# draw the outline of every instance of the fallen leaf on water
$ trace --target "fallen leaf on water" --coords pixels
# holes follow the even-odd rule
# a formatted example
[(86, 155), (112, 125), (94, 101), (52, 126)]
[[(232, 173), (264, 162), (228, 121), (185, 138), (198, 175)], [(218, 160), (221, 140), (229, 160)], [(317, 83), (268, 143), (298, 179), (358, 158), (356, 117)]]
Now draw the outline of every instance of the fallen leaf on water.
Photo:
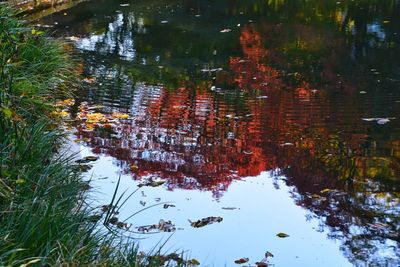
[(390, 117), (388, 118), (362, 118), (363, 121), (372, 122), (370, 121), (375, 121), (379, 124), (382, 125), (387, 123), (390, 122), (390, 121), (395, 119), (395, 117)]
[(231, 32), (231, 29), (227, 28), (220, 31), (222, 33), (226, 33)]
[(114, 118), (119, 119), (125, 119), (129, 118), (129, 115), (125, 113), (121, 113), (115, 112), (114, 114), (113, 112), (111, 116)]
[(189, 260), (188, 263), (190, 265), (197, 265), (195, 266), (200, 265), (200, 262), (196, 259), (192, 258), (194, 259)]
[(233, 261), (237, 264), (243, 264), (249, 261), (249, 258), (240, 258), (240, 259)]
[(166, 209), (170, 207), (175, 207), (175, 205), (169, 204), (164, 204), (163, 208)]
[(271, 252), (267, 251), (265, 254), (266, 259), (267, 258), (270, 257), (274, 257), (274, 256)]
[(105, 116), (104, 114), (100, 113), (90, 113), (86, 115), (87, 121), (87, 123), (92, 123), (103, 122), (107, 122), (108, 120)]
[(55, 106), (58, 107), (73, 106), (75, 104), (75, 100), (73, 99), (67, 99), (60, 101), (56, 102)]
[(312, 193), (311, 198), (316, 199), (321, 201), (325, 201), (326, 199), (326, 198), (317, 194), (313, 194)]
[(145, 233), (147, 233), (153, 231), (172, 232), (176, 230), (175, 225), (170, 221), (166, 221), (161, 219), (158, 224), (149, 225), (137, 227), (138, 232)]
[(110, 218), (108, 222), (111, 224), (115, 225), (116, 223), (117, 225), (118, 219), (118, 218), (114, 216), (115, 217)]
[(84, 159), (88, 161), (94, 161), (98, 160), (98, 157), (96, 156), (86, 156)]
[(282, 144), (279, 146), (292, 146), (295, 144), (291, 143), (287, 142), (287, 143)]
[(91, 77), (87, 77), (83, 79), (84, 82), (92, 84), (90, 83), (93, 83), (96, 79), (92, 77)]
[(223, 219), (222, 217), (218, 217), (210, 216), (212, 217), (207, 217), (200, 220), (195, 221), (193, 222), (189, 220), (190, 223), (192, 227), (197, 228), (203, 227), (205, 226), (213, 223), (216, 222), (220, 223)]
[(90, 170), (93, 166), (91, 165), (79, 165), (77, 169), (78, 171), (82, 172), (86, 172)]
[(109, 211), (112, 207), (112, 205), (110, 204), (106, 205), (102, 205), (101, 207), (101, 211), (105, 212)]
[(98, 160), (98, 157), (94, 156), (87, 156), (79, 160), (74, 161), (77, 163), (87, 163), (91, 161), (95, 161)]
[(56, 116), (61, 117), (59, 118), (64, 118), (69, 116), (69, 113), (65, 111), (55, 111), (52, 113)]
[(375, 223), (373, 224), (369, 223), (366, 225), (368, 225), (373, 228), (379, 230), (384, 230), (389, 228), (390, 226), (388, 224), (380, 223)]
[(103, 127), (108, 128), (113, 128), (114, 126), (114, 125), (110, 123), (107, 123), (103, 124)]
[(322, 193), (322, 194), (331, 192), (331, 189), (326, 188), (326, 189), (321, 190), (320, 193)]
[(222, 209), (227, 210), (235, 210), (239, 208), (234, 207), (222, 207)]
[(363, 121), (368, 121), (366, 122), (375, 121), (378, 119), (376, 118), (362, 118)]
[[(147, 260), (151, 262), (158, 262), (157, 266), (165, 266), (166, 263), (169, 266), (171, 266), (171, 261), (175, 261), (177, 263), (172, 265), (175, 266), (191, 266), (195, 265), (196, 266), (201, 264), (196, 259), (186, 260), (176, 253), (171, 253), (167, 255), (161, 255), (157, 254), (154, 256), (147, 256)], [(144, 254), (145, 253), (141, 254), (144, 255)]]
[(70, 37), (65, 37), (65, 39), (72, 41), (78, 41), (81, 39), (79, 37), (73, 36), (68, 36)]
[(379, 119), (378, 118), (377, 123), (382, 125), (387, 123), (391, 121), (390, 120), (386, 118), (382, 118), (384, 119)]
[(89, 132), (93, 131), (95, 129), (95, 125), (90, 123), (86, 123), (88, 124), (85, 124), (86, 129), (85, 127), (84, 131)]
[(155, 187), (163, 185), (166, 182), (164, 181), (155, 181), (149, 180), (151, 181), (148, 181), (138, 184), (138, 187), (148, 186)]
[(277, 236), (281, 238), (285, 238), (290, 236), (289, 235), (285, 233), (281, 232), (276, 235)]
[(134, 172), (138, 170), (138, 166), (136, 164), (132, 164), (130, 167), (130, 170)]
[[(120, 229), (124, 229), (128, 230), (131, 226), (131, 224), (126, 223), (119, 221), (118, 217), (114, 216), (112, 217), (106, 222), (113, 225)], [(116, 212), (115, 214), (117, 214)]]

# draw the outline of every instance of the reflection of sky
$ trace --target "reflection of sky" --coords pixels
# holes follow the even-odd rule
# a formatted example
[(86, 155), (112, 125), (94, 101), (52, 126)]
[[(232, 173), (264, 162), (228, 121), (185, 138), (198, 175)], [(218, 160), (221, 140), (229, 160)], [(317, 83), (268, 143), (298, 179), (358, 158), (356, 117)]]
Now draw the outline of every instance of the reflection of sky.
[[(327, 233), (320, 231), (317, 220), (308, 218), (306, 210), (294, 204), (290, 196), (290, 188), (280, 182), (274, 183), (269, 172), (263, 172), (257, 177), (250, 177), (233, 182), (222, 198), (216, 201), (211, 192), (175, 189), (172, 193), (163, 187), (154, 188), (143, 187), (127, 202), (121, 212), (120, 219), (126, 218), (131, 214), (143, 208), (139, 201), (145, 201), (147, 206), (157, 203), (155, 198), (161, 198), (161, 202), (170, 202), (177, 206), (173, 208), (163, 209), (162, 205), (144, 211), (133, 217), (130, 221), (135, 226), (147, 225), (157, 223), (160, 219), (171, 220), (179, 229), (166, 244), (165, 249), (171, 252), (181, 249), (188, 251), (189, 256), (198, 259), (205, 266), (234, 266), (233, 261), (241, 257), (250, 257), (250, 264), (261, 260), (267, 250), (271, 252), (276, 256), (270, 261), (278, 266), (323, 266), (327, 267), (350, 266), (347, 259), (343, 257), (339, 248), (340, 243), (327, 239)], [(95, 194), (100, 204), (105, 204), (110, 200), (115, 189), (118, 169), (113, 162), (113, 157), (102, 157), (94, 166), (89, 175), (95, 174), (93, 182), (96, 191), (101, 192)], [(171, 233), (139, 236), (149, 238), (140, 241), (140, 248), (144, 250), (151, 249), (158, 241), (167, 239)], [(220, 216), (224, 218), (222, 222), (199, 228), (191, 228), (187, 219), (194, 221), (209, 216)], [(135, 189), (131, 185), (135, 183), (129, 176), (122, 176), (119, 193), (127, 189), (129, 193)], [(288, 233), (290, 237), (282, 239), (275, 236), (280, 232)], [(82, 147), (83, 156), (92, 154), (87, 148)], [(233, 210), (224, 210), (223, 207), (234, 207), (239, 209)], [(107, 179), (97, 179), (97, 178), (110, 177)]]
[[(233, 259), (250, 256), (252, 263), (261, 259), (267, 249), (276, 255), (272, 262), (279, 266), (349, 266), (339, 249), (341, 240), (347, 241), (345, 237), (335, 242), (326, 238), (329, 233), (319, 232), (327, 225), (318, 225), (317, 220), (306, 221), (306, 217), (314, 217), (295, 204), (287, 191), (294, 190), (280, 183), (281, 190), (274, 189), (269, 173), (264, 172), (255, 177), (246, 177), (252, 174), (244, 174), (243, 180), (233, 182), (223, 197), (215, 197), (211, 191), (203, 191), (175, 189), (173, 193), (163, 188), (142, 188), (146, 197), (142, 197), (140, 191), (126, 206), (121, 219), (142, 208), (138, 201), (146, 201), (148, 206), (155, 203), (155, 198), (159, 197), (164, 201), (172, 201), (177, 207), (166, 210), (157, 207), (141, 213), (132, 220), (137, 226), (157, 223), (159, 219), (173, 220), (177, 227), (185, 228), (176, 233), (165, 247), (175, 249), (183, 248), (190, 251), (192, 255), (203, 263), (212, 263), (216, 266), (232, 266)], [(208, 111), (214, 110), (210, 95), (196, 97), (193, 103), (193, 119), (184, 122), (180, 120), (182, 116), (178, 109), (185, 110), (189, 109), (187, 102), (189, 98), (182, 97), (183, 101), (169, 101), (168, 99), (179, 100), (179, 93), (167, 94), (162, 86), (136, 84), (132, 93), (124, 94), (131, 91), (132, 83), (128, 82), (128, 89), (119, 94), (118, 101), (125, 98), (129, 99), (129, 113), (133, 117), (129, 122), (129, 130), (124, 137), (118, 136), (122, 140), (121, 148), (129, 150), (130, 158), (148, 163), (167, 163), (168, 167), (159, 168), (169, 172), (177, 172), (179, 166), (192, 166), (197, 173), (201, 172), (208, 153), (197, 153), (194, 148), (204, 121), (210, 117)], [(143, 19), (137, 19), (131, 14), (116, 14), (114, 22), (108, 24), (105, 33), (92, 35), (77, 41), (77, 48), (98, 53), (100, 59), (106, 54), (131, 60), (137, 57), (136, 52), (143, 53), (138, 45), (153, 44), (148, 41), (134, 43), (134, 32), (141, 33), (146, 32)], [(260, 64), (260, 58), (268, 56), (261, 41), (264, 36), (249, 28), (242, 35), (244, 52), (254, 63), (237, 58), (230, 66), (244, 78), (243, 86), (276, 81), (274, 69), (267, 65)], [(277, 122), (300, 123), (306, 125), (325, 122), (324, 115), (311, 100), (319, 98), (319, 94), (309, 94), (310, 88), (306, 86), (299, 91), (299, 105), (295, 105), (291, 96), (275, 102), (273, 96), (268, 96), (267, 103), (281, 103), (284, 120), (280, 121), (277, 113), (262, 113), (259, 118), (275, 118)], [(381, 198), (379, 202), (359, 204), (356, 198), (352, 204), (345, 202), (332, 202), (327, 212), (336, 210), (344, 218), (342, 223), (357, 224), (349, 229), (350, 238), (355, 237), (358, 244), (354, 249), (365, 248), (366, 239), (357, 237), (370, 234), (370, 227), (364, 232), (360, 227), (364, 214), (359, 216), (356, 212), (347, 216), (345, 206), (360, 206), (363, 211), (371, 211), (375, 206), (377, 211), (384, 210), (385, 200)], [(95, 174), (111, 178), (103, 180), (95, 180), (95, 185), (104, 196), (102, 204), (106, 204), (113, 192), (120, 165), (128, 168), (129, 163), (105, 157), (99, 160), (94, 169)], [(386, 238), (381, 244), (376, 240), (367, 240), (378, 251), (370, 252), (371, 256), (364, 258), (397, 257), (393, 251), (398, 245)], [(108, 72), (109, 84), (107, 93), (103, 87), (97, 94), (105, 95), (104, 100), (108, 100), (107, 94), (116, 91), (115, 82), (120, 73), (104, 68), (98, 69), (94, 68), (89, 72), (97, 77), (103, 77)], [(189, 225), (187, 219), (196, 220), (208, 216), (223, 216), (224, 222), (199, 229), (192, 229)], [(383, 41), (386, 37), (381, 26), (376, 23), (366, 25), (371, 47), (378, 41)], [(240, 133), (248, 133), (243, 130), (231, 131), (237, 128), (232, 122), (224, 133), (229, 140), (240, 139)], [(185, 158), (174, 150), (164, 149), (169, 145), (180, 144), (184, 146), (186, 151), (196, 152)], [(142, 250), (154, 246), (161, 237), (165, 239), (169, 235), (159, 234), (142, 242)], [(133, 190), (135, 183), (129, 176), (123, 176), (121, 193), (124, 189)], [(223, 107), (221, 118), (231, 120), (235, 113)], [(282, 231), (291, 234), (290, 238), (278, 239), (275, 234)], [(357, 118), (360, 114), (344, 108), (344, 114)], [(262, 104), (258, 110), (259, 105), (254, 105), (254, 115), (269, 106)], [(234, 206), (241, 210), (227, 211), (220, 208)], [(253, 133), (260, 133), (252, 128), (263, 124), (251, 124), (247, 129), (253, 129)], [(117, 148), (113, 143), (109, 142), (109, 150)], [(355, 247), (340, 246), (344, 250), (351, 250)], [(257, 139), (261, 134), (242, 139)], [(157, 101), (163, 98), (167, 99), (165, 105)], [(241, 165), (233, 162), (229, 169)], [(326, 218), (320, 213), (320, 224)], [(280, 131), (285, 131), (284, 124), (280, 124)], [(178, 125), (173, 132), (169, 130), (173, 125)], [(348, 255), (352, 255), (354, 251), (343, 251)], [(227, 189), (222, 182), (220, 191)], [(319, 116), (308, 116), (312, 111)], [(309, 208), (312, 212), (318, 211), (318, 204), (314, 210)], [(393, 214), (398, 214), (399, 210), (393, 209)], [(213, 161), (221, 158), (221, 152)], [(347, 222), (345, 218), (351, 218), (353, 222)], [(364, 192), (359, 196), (362, 203)], [(263, 164), (259, 169), (266, 170)], [(378, 200), (378, 196), (370, 198)], [(85, 148), (84, 153), (90, 154)], [(264, 158), (256, 157), (265, 162)], [(260, 119), (255, 122), (265, 122)], [(306, 196), (300, 194), (300, 199)], [(330, 118), (334, 114), (328, 113)], [(252, 147), (259, 148), (259, 144)], [(211, 134), (212, 138), (218, 136)], [(257, 103), (262, 101), (257, 98)], [(315, 188), (310, 184), (309, 188)]]
[(381, 25), (376, 22), (367, 25), (367, 32), (376, 36), (379, 40), (380, 41), (384, 41), (386, 37), (385, 33), (382, 28)]
[[(117, 51), (118, 55), (126, 59), (130, 60), (134, 59), (136, 55), (136, 51), (134, 45), (133, 26), (134, 20), (134, 16), (132, 15), (126, 17), (127, 21), (127, 26), (123, 28), (124, 20), (124, 14), (118, 14), (116, 19), (108, 25), (106, 32), (102, 34), (93, 34), (88, 37), (77, 40), (76, 45), (78, 49), (89, 51), (95, 51), (98, 53), (108, 53), (112, 54)], [(126, 29), (126, 31), (120, 32), (122, 29)]]

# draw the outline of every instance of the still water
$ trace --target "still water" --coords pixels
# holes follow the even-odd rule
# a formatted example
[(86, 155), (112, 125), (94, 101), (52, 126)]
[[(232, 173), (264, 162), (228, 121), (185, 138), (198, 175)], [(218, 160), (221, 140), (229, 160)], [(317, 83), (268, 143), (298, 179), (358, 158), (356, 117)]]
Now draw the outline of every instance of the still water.
[[(128, 232), (141, 232), (144, 226), (171, 220), (173, 235), (169, 232), (136, 234), (141, 249), (146, 251), (167, 241), (161, 250), (168, 252), (183, 251), (200, 261), (202, 266), (235, 266), (234, 260), (247, 256), (249, 266), (263, 259), (266, 250), (274, 254), (267, 260), (276, 266), (400, 266), (400, 2), (395, 0), (338, 1), (250, 0), (146, 0), (93, 0), (41, 19), (37, 23), (70, 42), (82, 64), (83, 85), (76, 94), (75, 101), (68, 110), (75, 149), (83, 156), (94, 155), (99, 157), (88, 174), (93, 179), (94, 197), (102, 205), (110, 201), (120, 176), (119, 192), (139, 190), (125, 204), (118, 216), (132, 225)], [(196, 228), (189, 223), (212, 216), (222, 217), (222, 221)], [(279, 238), (277, 233), (286, 233), (289, 237)]]

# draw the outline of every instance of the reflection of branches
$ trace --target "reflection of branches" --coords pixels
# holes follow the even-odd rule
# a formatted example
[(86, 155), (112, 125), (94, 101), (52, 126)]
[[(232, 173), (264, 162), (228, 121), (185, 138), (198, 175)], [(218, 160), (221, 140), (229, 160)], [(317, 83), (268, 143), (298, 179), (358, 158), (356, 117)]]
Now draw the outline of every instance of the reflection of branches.
[[(328, 139), (314, 144), (313, 162), (300, 168), (295, 165), (283, 171), (289, 185), (295, 186), (297, 192), (294, 196), (299, 205), (303, 206), (312, 211), (330, 230), (329, 236), (336, 239), (341, 238), (345, 240), (343, 249), (349, 259), (354, 263), (358, 261), (381, 265), (387, 261), (392, 260), (392, 264), (398, 263), (395, 258), (400, 259), (399, 250), (400, 237), (398, 233), (400, 222), (398, 215), (400, 211), (399, 206), (400, 201), (399, 194), (394, 193), (396, 188), (389, 189), (384, 180), (376, 180), (380, 177), (369, 177), (364, 175), (369, 172), (356, 163), (359, 156), (357, 151), (348, 154), (342, 151), (350, 151), (349, 147), (342, 142), (336, 135)], [(291, 162), (303, 162), (301, 158), (303, 153), (292, 154)], [(380, 168), (392, 168), (389, 164)], [(321, 164), (315, 170), (318, 160)], [(386, 256), (381, 255), (382, 251), (386, 251)], [(312, 140), (321, 140), (316, 136)], [(400, 174), (398, 169), (395, 178)], [(302, 147), (301, 142), (297, 146)], [(304, 151), (306, 155), (310, 152)], [(322, 173), (317, 170), (324, 170)]]
[[(101, 125), (92, 131), (86, 131), (78, 125), (78, 135), (80, 139), (90, 138), (88, 143), (96, 153), (108, 154), (117, 159), (117, 164), (138, 179), (151, 176), (168, 179), (167, 189), (211, 190), (215, 197), (220, 197), (234, 178), (257, 175), (262, 171), (279, 169), (279, 175), (285, 174), (287, 184), (294, 186), (294, 197), (297, 203), (313, 212), (330, 230), (330, 236), (344, 238), (343, 250), (353, 262), (362, 261), (380, 263), (389, 257), (380, 255), (379, 251), (392, 251), (391, 246), (398, 249), (399, 202), (398, 189), (399, 166), (398, 159), (385, 153), (379, 154), (371, 144), (376, 138), (360, 120), (363, 107), (353, 103), (353, 99), (345, 93), (358, 89), (352, 84), (341, 85), (343, 96), (333, 96), (341, 101), (332, 101), (328, 92), (315, 87), (299, 72), (283, 74), (286, 70), (282, 53), (267, 48), (267, 41), (274, 42), (290, 52), (296, 49), (291, 65), (299, 64), (298, 69), (303, 70), (306, 60), (299, 58), (310, 51), (317, 55), (326, 47), (315, 41), (315, 47), (311, 45), (311, 40), (321, 40), (321, 34), (315, 34), (310, 27), (296, 26), (295, 47), (287, 46), (288, 40), (281, 40), (270, 33), (270, 41), (254, 26), (243, 26), (239, 41), (242, 48), (242, 56), (229, 57), (229, 71), (218, 73), (216, 81), (176, 82), (174, 88), (137, 83), (134, 87), (121, 63), (118, 67), (94, 63), (88, 73), (97, 78), (97, 83), (90, 87), (86, 96), (90, 105), (99, 104), (106, 106), (100, 110), (110, 115), (114, 111), (129, 113), (129, 119), (120, 121), (106, 127)], [(119, 14), (99, 38), (85, 39), (94, 42), (94, 50), (120, 56), (133, 51), (133, 28), (126, 14)], [(358, 13), (366, 3), (344, 3), (345, 16), (341, 25), (350, 25), (353, 20), (356, 28), (355, 45), (365, 49), (367, 42), (366, 25), (371, 21), (370, 14)], [(317, 5), (333, 19), (336, 8), (323, 9), (323, 5), (310, 1), (270, 1), (280, 8), (287, 8), (285, 14), (301, 19), (302, 8), (310, 4)], [(230, 86), (234, 84), (238, 90), (218, 89), (218, 83), (224, 78)], [(324, 71), (331, 73), (332, 80), (337, 84), (339, 79), (333, 67), (323, 65)], [(145, 51), (144, 45), (157, 39), (142, 37), (141, 49)], [(303, 14), (313, 13), (312, 19), (320, 19), (316, 10), (311, 9)], [(272, 64), (279, 60), (284, 63), (281, 70)], [(281, 26), (269, 26), (269, 30), (274, 29), (279, 32)], [(175, 51), (166, 44), (162, 51)], [(186, 81), (186, 73), (179, 78)]]

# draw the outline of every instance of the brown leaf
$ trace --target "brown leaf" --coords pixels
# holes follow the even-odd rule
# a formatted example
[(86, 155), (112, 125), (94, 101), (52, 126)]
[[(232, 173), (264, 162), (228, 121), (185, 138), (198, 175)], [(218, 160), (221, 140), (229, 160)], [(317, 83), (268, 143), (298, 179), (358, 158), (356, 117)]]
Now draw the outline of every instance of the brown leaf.
[(233, 261), (237, 264), (243, 264), (249, 261), (249, 258), (247, 258), (243, 257), (245, 258), (240, 258), (240, 259)]
[(207, 217), (197, 221), (193, 222), (189, 220), (190, 223), (192, 227), (197, 228), (203, 227), (207, 225), (211, 224), (215, 222), (220, 222), (224, 219), (222, 217), (218, 217), (210, 216), (212, 217)]
[(285, 238), (290, 236), (289, 235), (285, 233), (281, 232), (276, 235), (277, 236), (281, 238)]

